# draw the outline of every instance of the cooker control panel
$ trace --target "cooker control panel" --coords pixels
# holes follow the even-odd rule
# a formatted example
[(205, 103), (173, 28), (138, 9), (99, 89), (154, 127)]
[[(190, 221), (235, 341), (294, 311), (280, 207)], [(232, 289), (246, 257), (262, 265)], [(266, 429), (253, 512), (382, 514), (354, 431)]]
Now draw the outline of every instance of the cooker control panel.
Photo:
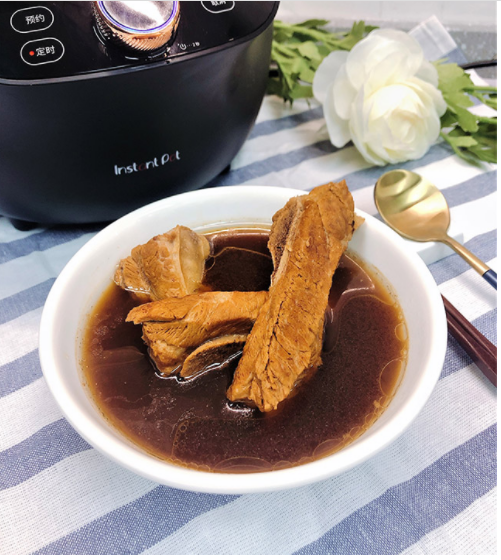
[(61, 80), (83, 79), (92, 76), (126, 71), (131, 68), (154, 64), (174, 63), (188, 57), (196, 57), (252, 39), (270, 24), (278, 8), (278, 2), (219, 1), (121, 2), (60, 1), (42, 2), (0, 2), (0, 83), (42, 83)]

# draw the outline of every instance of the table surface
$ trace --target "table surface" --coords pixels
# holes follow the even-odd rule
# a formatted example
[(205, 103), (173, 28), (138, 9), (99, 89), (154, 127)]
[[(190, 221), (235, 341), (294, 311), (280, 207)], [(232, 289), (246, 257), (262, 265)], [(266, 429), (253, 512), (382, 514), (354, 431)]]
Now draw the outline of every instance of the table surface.
[[(496, 550), (496, 391), (450, 336), (443, 371), (428, 403), (407, 432), (381, 453), (348, 472), (319, 483), (290, 491), (242, 496), (196, 494), (164, 487), (143, 479), (104, 458), (79, 437), (62, 416), (43, 379), (38, 358), (38, 327), (43, 303), (58, 273), (75, 252), (97, 231), (96, 227), (40, 228), (27, 232), (16, 231), (6, 218), (0, 219), (0, 554), (42, 553), (221, 554), (494, 554)], [(275, 97), (266, 97), (252, 133), (233, 163), (231, 172), (214, 180), (213, 184), (271, 185), (307, 189), (331, 180), (346, 178), (358, 208), (377, 216), (372, 196), (374, 182), (385, 169), (369, 167), (352, 146), (335, 151), (327, 138), (320, 105), (297, 102), (291, 109)], [(446, 144), (438, 143), (422, 159), (398, 166), (422, 173), (439, 185), (451, 206), (452, 221), (462, 229), (466, 246), (496, 270), (496, 165), (472, 166), (457, 158)], [(455, 254), (428, 265), (441, 291), (483, 334), (496, 343), (496, 292)], [(438, 37), (436, 59), (447, 54), (458, 60), (463, 56), (436, 21), (424, 26)]]

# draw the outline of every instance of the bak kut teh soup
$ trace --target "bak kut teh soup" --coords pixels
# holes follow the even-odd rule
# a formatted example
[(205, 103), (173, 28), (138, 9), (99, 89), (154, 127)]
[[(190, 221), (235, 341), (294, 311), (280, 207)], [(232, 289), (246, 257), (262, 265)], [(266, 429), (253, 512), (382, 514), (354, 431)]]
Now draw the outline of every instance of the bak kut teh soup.
[[(186, 288), (182, 281), (168, 289), (196, 289), (195, 296), (177, 295), (179, 302), (197, 296), (212, 305), (210, 297), (225, 292), (206, 316), (205, 325), (210, 323), (218, 310), (225, 314), (219, 327), (203, 342), (206, 352), (199, 352), (201, 345), (185, 348), (169, 339), (155, 337), (176, 336), (166, 310), (160, 310), (156, 320), (152, 320), (153, 304), (143, 305), (149, 319), (140, 325), (126, 319), (131, 311), (150, 299), (157, 287), (151, 287), (143, 276), (137, 280), (137, 290), (130, 289), (136, 272), (133, 262), (122, 262), (120, 281), (109, 286), (88, 317), (82, 340), (81, 362), (86, 384), (103, 415), (116, 429), (142, 449), (159, 458), (187, 467), (206, 471), (242, 473), (280, 469), (312, 461), (341, 449), (367, 430), (388, 405), (397, 388), (405, 367), (408, 346), (404, 316), (398, 302), (387, 287), (384, 278), (349, 250), (341, 256), (329, 283), (318, 339), (319, 364), (304, 368), (285, 398), (267, 396), (276, 388), (264, 388), (262, 397), (254, 397), (252, 380), (245, 389), (245, 399), (231, 398), (237, 368), (253, 331), (260, 328), (261, 316), (273, 307), (270, 276), (278, 286), (288, 242), (273, 237), (277, 250), (272, 256), (268, 248), (270, 231), (255, 229), (230, 229), (204, 235), (207, 242), (187, 238), (193, 250), (205, 264), (201, 274), (193, 261), (180, 264), (181, 278), (189, 268), (193, 286)], [(308, 311), (300, 301), (292, 321), (304, 322)], [(189, 332), (194, 320), (184, 329), (187, 338), (201, 335)], [(319, 279), (314, 277), (304, 289), (311, 289)]]

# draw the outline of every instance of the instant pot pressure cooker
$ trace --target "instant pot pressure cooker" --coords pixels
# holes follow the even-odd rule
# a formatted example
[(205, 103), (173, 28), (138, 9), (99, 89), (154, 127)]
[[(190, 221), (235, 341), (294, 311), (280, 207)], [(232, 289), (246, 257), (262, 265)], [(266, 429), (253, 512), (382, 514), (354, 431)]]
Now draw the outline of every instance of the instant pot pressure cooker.
[(273, 21), (279, 2), (145, 2), (38, 2), (0, 2), (0, 214), (16, 220), (43, 223), (80, 223), (112, 220), (146, 203), (181, 192), (200, 188), (225, 169), (238, 151), (255, 121), (266, 87), (269, 66)]

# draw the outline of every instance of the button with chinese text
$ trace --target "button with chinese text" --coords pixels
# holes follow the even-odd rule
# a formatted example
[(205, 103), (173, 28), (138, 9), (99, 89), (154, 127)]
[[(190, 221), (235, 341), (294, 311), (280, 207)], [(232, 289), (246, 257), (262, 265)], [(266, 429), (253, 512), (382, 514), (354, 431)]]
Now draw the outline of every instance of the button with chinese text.
[(11, 16), (11, 25), (14, 30), (20, 33), (28, 33), (36, 31), (40, 31), (48, 29), (54, 23), (54, 16), (49, 8), (42, 6), (36, 6), (18, 10)]
[(236, 2), (232, 1), (202, 1), (201, 3), (206, 10), (212, 13), (218, 13), (230, 11), (234, 8)]
[(21, 49), (21, 57), (23, 61), (30, 65), (37, 65), (55, 62), (62, 58), (64, 51), (64, 46), (58, 39), (51, 37), (34, 40), (25, 43)]

